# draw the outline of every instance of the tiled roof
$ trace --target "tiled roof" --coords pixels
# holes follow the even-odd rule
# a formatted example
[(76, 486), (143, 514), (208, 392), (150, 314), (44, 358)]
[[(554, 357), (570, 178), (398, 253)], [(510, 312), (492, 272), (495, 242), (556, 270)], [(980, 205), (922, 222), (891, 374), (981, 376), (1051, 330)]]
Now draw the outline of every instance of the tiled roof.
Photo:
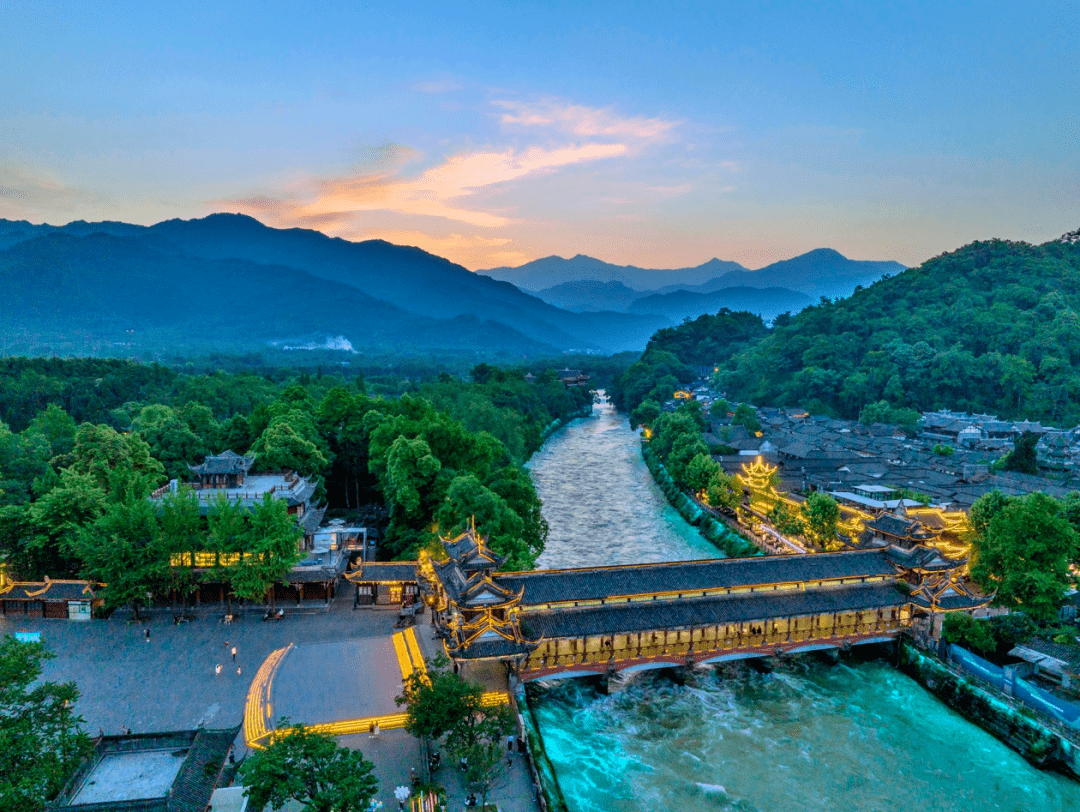
[(521, 616), (522, 629), (532, 637), (558, 638), (692, 627), (895, 606), (906, 604), (910, 598), (892, 585), (873, 584), (817, 589), (805, 592), (791, 591), (730, 595), (674, 601), (665, 600), (536, 612)]
[(54, 601), (92, 600), (94, 596), (92, 584), (86, 581), (54, 580), (39, 582), (15, 582), (5, 591), (0, 591), (0, 600), (20, 600), (35, 601), (39, 600)]
[(729, 587), (828, 579), (894, 575), (896, 570), (880, 550), (869, 551), (695, 561), (618, 567), (539, 571), (496, 576), (499, 582), (515, 591), (524, 587), (523, 606), (579, 600), (592, 600), (614, 596), (674, 592), (690, 592)]
[(203, 463), (197, 466), (188, 466), (193, 472), (201, 474), (233, 474), (246, 473), (254, 463), (254, 456), (240, 456), (228, 450), (218, 455), (207, 455)]
[(216, 786), (222, 768), (240, 727), (224, 730), (211, 730), (203, 729), (199, 731), (170, 791), (167, 809), (171, 812), (204, 812)]
[(359, 573), (350, 575), (350, 580), (357, 582), (382, 583), (392, 583), (413, 582), (417, 581), (417, 562), (367, 562), (361, 565)]

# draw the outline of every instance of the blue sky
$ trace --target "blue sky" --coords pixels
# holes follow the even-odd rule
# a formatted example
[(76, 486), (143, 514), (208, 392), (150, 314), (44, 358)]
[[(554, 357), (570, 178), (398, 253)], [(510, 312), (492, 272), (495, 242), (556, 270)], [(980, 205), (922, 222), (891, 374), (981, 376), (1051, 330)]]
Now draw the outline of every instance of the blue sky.
[(1043, 241), (1080, 226), (1080, 15), (1076, 4), (812, 3), (630, 3), (235, 4), (9, 3), (0, 12), (0, 216), (37, 222), (106, 218), (145, 223), (218, 211), (245, 211), (272, 225), (312, 227), (351, 239), (380, 238), (420, 246), (476, 269), (577, 252), (653, 268), (697, 264), (715, 256), (755, 267), (820, 246), (834, 247), (850, 257), (915, 263), (975, 239), (994, 237)]

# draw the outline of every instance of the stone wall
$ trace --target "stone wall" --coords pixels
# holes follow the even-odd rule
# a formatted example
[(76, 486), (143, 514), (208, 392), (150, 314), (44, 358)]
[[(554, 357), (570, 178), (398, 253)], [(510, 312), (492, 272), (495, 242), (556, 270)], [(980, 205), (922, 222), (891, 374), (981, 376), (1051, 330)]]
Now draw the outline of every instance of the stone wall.
[(936, 696), (967, 719), (993, 735), (1034, 765), (1044, 769), (1055, 769), (1074, 778), (1080, 778), (1080, 749), (1063, 734), (1009, 703), (1002, 697), (955, 672), (938, 659), (918, 649), (908, 641), (902, 641), (899, 653), (899, 667), (902, 672), (912, 677)]

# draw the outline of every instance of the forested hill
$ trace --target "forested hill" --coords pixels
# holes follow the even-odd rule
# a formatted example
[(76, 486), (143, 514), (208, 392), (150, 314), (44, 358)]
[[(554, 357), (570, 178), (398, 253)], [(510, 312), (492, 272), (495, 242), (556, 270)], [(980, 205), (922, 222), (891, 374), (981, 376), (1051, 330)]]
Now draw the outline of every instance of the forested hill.
[[(773, 328), (726, 360), (719, 357), (717, 379), (730, 398), (760, 405), (800, 405), (814, 412), (856, 417), (865, 405), (886, 399), (892, 406), (922, 409), (948, 408), (1044, 420), (1060, 425), (1076, 425), (1080, 418), (1080, 231), (1042, 245), (996, 240), (974, 243), (859, 290), (847, 299), (829, 301), (777, 319)], [(695, 322), (656, 334), (644, 358), (667, 350), (686, 363), (703, 363), (697, 348), (710, 341), (726, 348), (732, 339), (725, 335), (700, 336), (700, 326)]]

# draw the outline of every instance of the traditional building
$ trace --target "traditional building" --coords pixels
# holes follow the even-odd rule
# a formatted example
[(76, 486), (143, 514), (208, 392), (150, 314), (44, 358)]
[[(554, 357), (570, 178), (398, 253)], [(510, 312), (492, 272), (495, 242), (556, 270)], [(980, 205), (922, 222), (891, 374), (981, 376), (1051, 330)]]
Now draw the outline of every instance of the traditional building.
[(115, 736), (100, 736), (94, 740), (94, 751), (77, 770), (54, 802), (47, 806), (52, 812), (206, 812), (212, 794), (219, 784), (228, 783), (235, 768), (227, 762), (240, 727), (221, 730), (199, 728), (195, 730)]
[(255, 461), (253, 456), (241, 456), (228, 449), (220, 454), (215, 456), (207, 455), (203, 463), (197, 466), (188, 466), (197, 479), (194, 484), (195, 490), (202, 490), (216, 488), (238, 488), (243, 486), (245, 477)]
[(494, 553), (478, 533), (473, 520), (465, 532), (453, 539), (440, 539), (447, 556), (446, 561), (436, 561), (426, 554), (421, 556), (419, 564), (420, 583), (433, 609), (433, 619), (444, 640), (444, 648), (451, 659), (518, 661), (531, 650), (533, 641), (527, 639), (516, 619), (523, 591), (509, 587), (495, 573), (507, 560)]
[[(291, 471), (249, 474), (254, 458), (235, 454), (229, 449), (220, 454), (206, 456), (202, 464), (189, 467), (193, 473), (193, 482), (187, 483), (198, 499), (204, 515), (222, 495), (232, 503), (252, 510), (268, 493), (273, 499), (286, 501), (288, 511), (296, 520), (304, 535), (302, 549), (314, 550), (314, 536), (321, 523), (326, 511), (325, 505), (317, 505), (312, 501), (316, 491), (316, 483)], [(151, 499), (160, 500), (168, 493), (177, 491), (180, 482), (174, 480), (153, 493)]]
[[(200, 465), (190, 466), (194, 481), (187, 483), (198, 500), (200, 510), (204, 516), (221, 497), (251, 512), (268, 496), (286, 503), (287, 511), (295, 520), (302, 533), (298, 548), (308, 554), (286, 575), (286, 582), (273, 586), (273, 599), (278, 600), (329, 600), (333, 598), (336, 582), (345, 569), (349, 558), (335, 535), (317, 534), (326, 511), (326, 505), (315, 504), (316, 483), (291, 471), (250, 474), (254, 459), (227, 450), (217, 455), (208, 455)], [(248, 553), (219, 553), (212, 551), (174, 554), (171, 564), (208, 572)], [(208, 581), (199, 585), (196, 601), (225, 600), (229, 591), (224, 583)], [(179, 482), (175, 480), (151, 494), (151, 499), (159, 503), (167, 494), (179, 490)]]
[(46, 578), (42, 582), (22, 582), (0, 579), (0, 615), (7, 617), (58, 618), (76, 620), (90, 620), (94, 607), (99, 607), (103, 602), (95, 593), (95, 584), (85, 581), (54, 579)]
[(976, 608), (989, 602), (963, 581), (960, 562), (944, 558), (934, 548), (893, 546), (858, 551), (561, 570), (498, 573), (501, 561), (471, 527), (462, 536), (444, 541), (445, 561), (423, 556), (419, 563), (420, 584), (448, 656), (458, 664), (479, 660), (502, 660), (522, 679), (537, 679), (572, 667), (584, 673), (602, 673), (607, 669), (650, 667), (646, 663), (690, 659), (697, 662), (887, 640), (911, 623), (914, 615)]

